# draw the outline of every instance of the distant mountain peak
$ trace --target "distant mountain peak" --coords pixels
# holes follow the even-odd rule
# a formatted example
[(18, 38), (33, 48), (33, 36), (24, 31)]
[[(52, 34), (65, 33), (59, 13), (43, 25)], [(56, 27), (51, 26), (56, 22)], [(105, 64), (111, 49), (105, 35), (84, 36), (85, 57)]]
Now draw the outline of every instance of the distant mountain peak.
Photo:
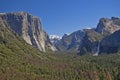
[(54, 38), (58, 39), (61, 39), (63, 37), (56, 35), (50, 35), (49, 38), (52, 39), (56, 39)]
[(62, 37), (57, 35), (50, 35), (49, 37), (52, 44), (54, 45), (59, 41), (63, 38)]

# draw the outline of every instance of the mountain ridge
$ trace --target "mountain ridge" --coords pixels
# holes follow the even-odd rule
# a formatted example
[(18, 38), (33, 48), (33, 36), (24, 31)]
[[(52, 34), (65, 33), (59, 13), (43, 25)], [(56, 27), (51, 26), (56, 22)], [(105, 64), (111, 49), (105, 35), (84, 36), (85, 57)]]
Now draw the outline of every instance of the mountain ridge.
[[(9, 25), (12, 30), (25, 40), (28, 44), (32, 45), (37, 48), (41, 51), (46, 52), (46, 50), (59, 51), (72, 52), (81, 53), (79, 54), (85, 53), (89, 53), (87, 52), (93, 53), (93, 54), (97, 52), (97, 46), (99, 42), (100, 44), (100, 48), (101, 50), (101, 46), (103, 39), (104, 39), (108, 36), (109, 36), (115, 32), (119, 30), (120, 30), (120, 18), (115, 17), (111, 17), (111, 19), (105, 18), (101, 18), (98, 23), (96, 28), (86, 29), (76, 31), (68, 35), (65, 34), (62, 38), (58, 37), (59, 36), (49, 37), (48, 35), (44, 30), (42, 27), (42, 25), (41, 20), (37, 17), (30, 14), (26, 12), (12, 12), (10, 13), (1, 13), (0, 16), (2, 19), (3, 20)], [(101, 52), (103, 51), (98, 51)]]
[[(101, 18), (98, 23), (96, 28), (86, 29), (81, 30), (86, 34), (82, 34), (80, 35), (84, 37), (81, 39), (81, 43), (79, 42), (76, 44), (74, 43), (76, 42), (71, 42), (68, 36), (72, 37), (73, 38), (71, 39), (75, 39), (74, 40), (78, 38), (80, 39), (77, 35), (77, 37), (73, 37), (72, 36), (73, 35), (75, 36), (76, 34), (75, 33), (79, 34), (80, 36), (79, 32), (76, 31), (67, 36), (67, 35), (61, 39), (57, 44), (56, 42), (56, 47), (59, 51), (63, 51), (62, 49), (64, 49), (64, 51), (68, 51), (68, 50), (69, 49), (71, 48), (73, 52), (75, 52), (73, 51), (80, 53), (78, 54), (83, 54), (88, 53), (88, 52), (93, 54), (97, 52), (98, 49), (97, 46), (99, 42), (100, 44), (100, 46), (98, 47), (102, 48), (100, 47), (101, 45), (101, 43), (103, 39), (117, 31), (120, 30), (120, 18), (115, 17), (111, 17), (111, 19), (107, 18)], [(75, 44), (77, 47), (77, 50), (74, 46), (73, 49), (70, 47), (69, 48), (68, 47), (67, 43), (71, 44)], [(99, 53), (100, 53), (104, 51), (99, 51)], [(60, 47), (61, 49), (59, 49)]]

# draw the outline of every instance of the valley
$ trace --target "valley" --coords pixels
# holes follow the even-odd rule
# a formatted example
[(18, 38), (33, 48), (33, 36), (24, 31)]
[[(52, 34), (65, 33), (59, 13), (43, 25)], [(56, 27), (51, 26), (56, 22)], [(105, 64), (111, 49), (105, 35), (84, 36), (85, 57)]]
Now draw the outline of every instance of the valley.
[(120, 40), (119, 35), (120, 37), (120, 19), (118, 18), (113, 17), (110, 19), (105, 18), (101, 18), (100, 21), (95, 29), (89, 29), (79, 30), (74, 32), (69, 35), (65, 34), (62, 38), (58, 36), (51, 36), (52, 39), (49, 38), (47, 32), (46, 33), (42, 27), (40, 19), (28, 13), (24, 12), (17, 12), (15, 13), (8, 13), (0, 14), (0, 80), (120, 80), (120, 44), (119, 45)]

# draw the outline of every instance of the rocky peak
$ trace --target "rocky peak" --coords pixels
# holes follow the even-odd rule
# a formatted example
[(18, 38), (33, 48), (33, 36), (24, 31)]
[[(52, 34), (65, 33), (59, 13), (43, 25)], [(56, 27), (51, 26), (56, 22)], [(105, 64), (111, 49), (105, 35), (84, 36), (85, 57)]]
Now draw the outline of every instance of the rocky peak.
[(33, 45), (33, 46), (38, 48), (40, 51), (44, 51), (45, 53), (46, 49), (47, 48), (52, 50), (56, 50), (55, 49), (50, 42), (48, 35), (42, 28), (42, 26), (41, 22), (39, 18), (31, 15), (31, 14), (24, 12), (13, 12), (11, 13), (1, 14), (0, 17), (1, 15), (2, 19), (6, 21), (13, 31), (14, 31), (25, 40), (28, 44)]
[(120, 30), (120, 19), (116, 17), (112, 17), (111, 19), (106, 18), (102, 18), (100, 19), (96, 29), (96, 31), (102, 34), (107, 34), (105, 35), (110, 34), (111, 34), (118, 30)]

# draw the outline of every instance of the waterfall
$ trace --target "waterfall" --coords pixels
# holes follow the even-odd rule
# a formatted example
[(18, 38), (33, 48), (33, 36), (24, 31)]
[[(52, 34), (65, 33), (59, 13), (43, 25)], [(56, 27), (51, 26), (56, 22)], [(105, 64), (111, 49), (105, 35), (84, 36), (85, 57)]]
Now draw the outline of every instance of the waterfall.
[(100, 50), (100, 43), (98, 42), (97, 52), (95, 53), (99, 54)]
[(100, 51), (100, 42), (98, 42), (97, 50), (95, 54), (92, 55), (94, 56), (98, 56)]

